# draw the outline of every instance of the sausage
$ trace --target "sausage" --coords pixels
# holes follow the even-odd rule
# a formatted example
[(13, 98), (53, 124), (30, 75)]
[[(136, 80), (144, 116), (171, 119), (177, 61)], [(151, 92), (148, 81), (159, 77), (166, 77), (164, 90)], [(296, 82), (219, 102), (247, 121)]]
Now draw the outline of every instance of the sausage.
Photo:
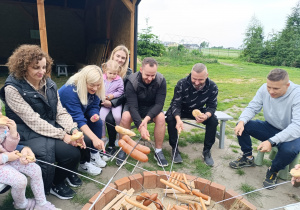
[(83, 135), (83, 133), (82, 132), (78, 132), (74, 134), (71, 136), (71, 141), (74, 141), (81, 138)]
[(172, 207), (176, 210), (186, 210), (187, 208), (181, 206), (175, 205)]
[(201, 197), (206, 200), (208, 200), (209, 197), (206, 195), (198, 191), (194, 190), (192, 190), (192, 192), (195, 196), (200, 197)]
[(155, 193), (151, 195), (149, 199), (146, 199), (143, 203), (144, 206), (149, 206), (152, 202), (153, 200), (154, 202), (157, 198), (158, 194), (156, 193)]
[(166, 185), (179, 191), (182, 193), (186, 193), (184, 192), (186, 191), (181, 188), (163, 179), (160, 179), (160, 182)]
[(195, 108), (192, 112), (192, 114), (195, 118), (201, 116), (202, 114), (200, 110), (196, 109)]
[(118, 142), (119, 145), (126, 154), (128, 154), (132, 151), (132, 153), (129, 155), (133, 158), (141, 162), (147, 162), (148, 160), (148, 159), (147, 155), (143, 153), (136, 149), (132, 150), (134, 148), (128, 144), (122, 139), (121, 138)]
[(160, 200), (158, 199), (155, 200), (155, 205), (158, 210), (163, 210), (163, 206)]
[(183, 189), (184, 189), (186, 194), (189, 194), (190, 192), (189, 188), (184, 184), (181, 182), (179, 182), (179, 186)]
[(124, 128), (120, 126), (115, 126), (115, 130), (119, 133), (123, 135), (134, 136), (136, 136), (136, 134), (132, 131), (128, 129)]
[[(33, 158), (35, 157), (30, 156), (26, 156), (26, 159), (28, 159), (32, 161), (36, 160)], [(18, 152), (16, 154), (20, 157), (22, 157), (22, 154)]]
[[(149, 147), (138, 144), (135, 148), (136, 149), (142, 152), (147, 155), (148, 154), (150, 153), (150, 149)], [(137, 144), (135, 141), (131, 139), (128, 135), (124, 135), (122, 138), (126, 143), (133, 147)]]
[(200, 198), (200, 202), (202, 206), (203, 210), (207, 210), (207, 209), (203, 200), (201, 196)]
[(149, 193), (145, 192), (143, 193), (142, 193), (136, 197), (136, 200), (139, 201), (143, 201), (145, 199), (151, 198), (150, 197)]
[(145, 206), (138, 202), (131, 200), (130, 199), (126, 197), (125, 199), (126, 201), (127, 202), (139, 208), (146, 210), (153, 210), (150, 208)]

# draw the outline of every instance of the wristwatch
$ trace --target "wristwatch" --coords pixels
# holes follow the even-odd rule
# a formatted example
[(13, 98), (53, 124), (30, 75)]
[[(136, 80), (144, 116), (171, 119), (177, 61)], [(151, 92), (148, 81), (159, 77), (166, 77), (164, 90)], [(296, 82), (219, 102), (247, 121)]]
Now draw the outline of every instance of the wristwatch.
[(271, 144), (272, 147), (276, 146), (276, 143), (269, 139), (268, 140)]

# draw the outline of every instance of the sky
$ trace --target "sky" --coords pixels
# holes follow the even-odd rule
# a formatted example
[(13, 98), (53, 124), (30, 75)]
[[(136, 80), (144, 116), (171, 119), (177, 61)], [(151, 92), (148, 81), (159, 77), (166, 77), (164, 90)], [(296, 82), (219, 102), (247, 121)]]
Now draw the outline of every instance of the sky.
[(152, 26), (152, 33), (158, 36), (161, 41), (170, 41), (180, 43), (194, 43), (199, 44), (204, 41), (209, 42), (210, 47), (216, 46), (231, 47), (239, 48), (243, 43), (244, 35), (254, 15), (260, 22), (264, 29), (264, 33), (265, 37), (273, 31), (277, 32), (282, 30), (285, 26), (287, 18), (292, 12), (292, 8), (295, 7), (299, 0), (141, 0), (138, 9), (138, 32), (147, 27), (146, 20), (148, 17), (148, 26)]

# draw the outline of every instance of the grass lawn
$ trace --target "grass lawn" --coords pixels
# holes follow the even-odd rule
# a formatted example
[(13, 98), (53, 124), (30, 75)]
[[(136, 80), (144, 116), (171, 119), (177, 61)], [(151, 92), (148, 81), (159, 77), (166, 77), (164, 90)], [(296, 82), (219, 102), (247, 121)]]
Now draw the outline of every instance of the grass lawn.
[[(175, 62), (163, 57), (164, 58), (157, 58), (159, 65), (158, 71), (165, 76), (167, 83), (167, 96), (163, 110), (167, 110), (173, 95), (174, 88), (177, 83), (177, 81), (189, 74), (193, 65), (198, 62), (202, 62), (206, 64), (209, 72), (209, 78), (213, 80), (217, 85), (219, 89), (218, 102), (218, 110), (228, 112), (235, 119), (227, 123), (226, 128), (226, 134), (227, 138), (236, 139), (233, 133), (233, 129), (238, 118), (243, 108), (246, 107), (249, 102), (253, 97), (260, 86), (266, 82), (266, 77), (270, 70), (279, 67), (242, 62), (233, 58), (228, 58), (218, 59), (218, 62), (213, 58), (208, 59), (199, 57), (194, 60), (188, 60), (181, 63)], [(182, 154), (184, 159), (184, 163), (180, 165), (174, 165), (173, 171), (180, 170), (184, 168), (188, 168), (196, 175), (211, 179), (211, 168), (204, 165), (201, 159), (190, 160), (188, 154)], [(198, 129), (194, 129), (189, 132), (183, 132), (179, 140), (180, 147), (185, 147), (195, 143), (201, 143), (204, 139), (204, 133)], [(288, 71), (291, 80), (295, 83), (300, 84), (299, 69), (287, 67), (280, 67)], [(154, 158), (149, 158), (149, 165), (145, 167), (148, 170), (161, 170), (161, 168), (157, 166)], [(53, 73), (52, 78), (56, 83), (59, 88), (65, 83), (68, 78), (66, 77), (57, 78)], [(10, 194), (7, 199), (0, 205), (0, 209), (10, 209), (12, 200)], [(0, 79), (0, 87), (2, 87), (7, 76), (8, 75), (2, 73)], [(71, 201), (84, 204), (87, 200), (80, 201), (79, 196)], [(230, 148), (233, 152), (240, 151), (239, 147), (233, 146)], [(153, 123), (148, 126), (150, 131), (150, 135), (153, 136)], [(251, 186), (246, 185), (242, 188), (247, 188), (246, 191), (252, 190)], [(130, 166), (126, 166), (126, 170), (130, 171), (134, 168)], [(262, 112), (256, 117), (259, 119), (263, 119)], [(165, 141), (168, 141), (168, 133), (166, 132), (165, 137)], [(170, 153), (166, 152), (167, 159), (170, 159)], [(116, 167), (112, 162), (107, 165)], [(166, 169), (167, 170), (171, 169), (169, 165)], [(243, 176), (243, 171), (238, 172)]]

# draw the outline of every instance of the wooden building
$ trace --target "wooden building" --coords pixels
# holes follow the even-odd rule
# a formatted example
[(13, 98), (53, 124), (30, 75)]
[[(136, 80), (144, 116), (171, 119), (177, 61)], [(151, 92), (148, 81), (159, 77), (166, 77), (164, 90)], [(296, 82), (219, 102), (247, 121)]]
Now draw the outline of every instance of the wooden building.
[(141, 0), (0, 0), (0, 64), (5, 64), (8, 58), (16, 47), (22, 44), (37, 44), (41, 46), (43, 50), (49, 53), (56, 63), (60, 62), (65, 64), (74, 66), (90, 64), (96, 64), (98, 65), (107, 59), (112, 49), (121, 44), (125, 45), (131, 51), (130, 60), (130, 67), (136, 69), (137, 24), (137, 18), (138, 6)]

